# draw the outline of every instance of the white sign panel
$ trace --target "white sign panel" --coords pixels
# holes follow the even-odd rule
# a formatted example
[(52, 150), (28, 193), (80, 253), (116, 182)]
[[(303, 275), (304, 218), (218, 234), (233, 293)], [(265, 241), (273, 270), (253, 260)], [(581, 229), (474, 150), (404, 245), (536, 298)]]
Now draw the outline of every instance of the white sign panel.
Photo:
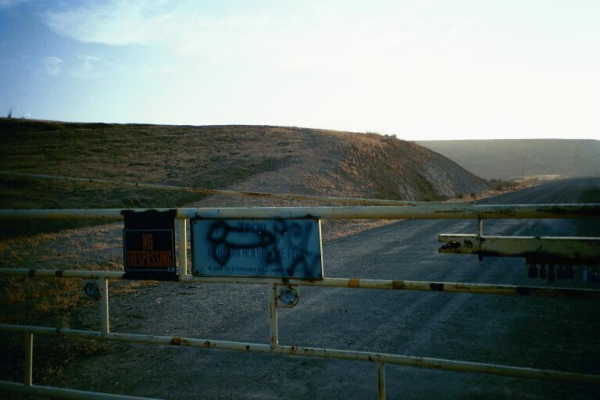
[(289, 278), (313, 280), (323, 279), (323, 266), (320, 221), (313, 219), (196, 219), (191, 221), (192, 243), (192, 259), (193, 274), (204, 276), (243, 276)]

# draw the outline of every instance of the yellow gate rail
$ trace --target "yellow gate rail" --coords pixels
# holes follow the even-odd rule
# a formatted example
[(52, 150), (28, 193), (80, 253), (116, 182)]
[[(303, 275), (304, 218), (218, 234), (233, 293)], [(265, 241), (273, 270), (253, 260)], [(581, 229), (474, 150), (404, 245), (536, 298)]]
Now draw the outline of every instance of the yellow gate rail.
[(121, 333), (110, 333), (106, 335), (99, 331), (81, 330), (74, 329), (0, 324), (0, 330), (14, 332), (49, 335), (59, 335), (92, 338), (102, 341), (125, 342), (152, 345), (167, 345), (246, 352), (263, 353), (331, 359), (355, 360), (415, 367), (464, 372), (473, 372), (514, 377), (567, 382), (600, 384), (600, 375), (594, 375), (542, 369), (509, 366), (496, 364), (472, 362), (384, 353), (343, 350), (331, 348), (321, 348), (286, 345), (231, 341), (171, 336), (160, 336), (143, 334)]
[[(504, 284), (470, 283), (464, 282), (422, 281), (373, 279), (357, 278), (325, 278), (313, 281), (296, 279), (278, 278), (232, 277), (198, 277), (190, 275), (181, 276), (179, 280), (184, 282), (211, 283), (244, 284), (256, 285), (261, 284), (268, 284), (286, 286), (306, 286), (363, 289), (422, 291), (501, 295), (512, 296), (555, 297), (574, 297), (588, 299), (600, 299), (600, 290), (581, 288), (548, 287), (534, 286), (523, 286)], [(95, 271), (40, 269), (12, 268), (0, 268), (0, 275), (12, 275), (17, 276), (98, 279), (118, 280), (123, 279), (125, 273), (113, 271)]]

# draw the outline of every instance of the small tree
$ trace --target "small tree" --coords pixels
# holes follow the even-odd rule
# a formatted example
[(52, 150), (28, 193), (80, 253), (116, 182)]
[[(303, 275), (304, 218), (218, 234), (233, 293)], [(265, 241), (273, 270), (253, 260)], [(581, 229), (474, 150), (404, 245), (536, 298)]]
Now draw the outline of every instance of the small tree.
[(12, 118), (12, 108), (10, 108), (8, 114), (7, 113), (7, 118), (10, 119)]

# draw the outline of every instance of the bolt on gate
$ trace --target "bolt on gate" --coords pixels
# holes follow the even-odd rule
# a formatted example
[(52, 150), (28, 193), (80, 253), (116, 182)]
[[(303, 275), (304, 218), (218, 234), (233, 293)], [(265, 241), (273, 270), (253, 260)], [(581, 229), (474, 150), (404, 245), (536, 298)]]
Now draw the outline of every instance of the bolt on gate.
[[(34, 278), (54, 277), (95, 280), (96, 284), (87, 283), (85, 292), (99, 300), (100, 327), (99, 331), (7, 324), (0, 324), (0, 330), (25, 334), (25, 383), (0, 381), (1, 390), (68, 398), (135, 399), (139, 397), (35, 385), (32, 380), (34, 335), (58, 335), (91, 338), (102, 341), (123, 342), (156, 345), (186, 346), (199, 348), (373, 362), (377, 370), (377, 395), (380, 400), (386, 398), (385, 365), (389, 364), (464, 372), (471, 372), (554, 381), (600, 384), (600, 375), (396, 354), (286, 345), (280, 343), (278, 329), (278, 307), (293, 307), (298, 301), (297, 286), (313, 286), (325, 288), (425, 291), (517, 296), (573, 297), (600, 300), (600, 290), (571, 288), (524, 286), (477, 283), (389, 280), (357, 278), (327, 278), (324, 273), (319, 224), (320, 219), (479, 219), (480, 231), (475, 235), (440, 234), (440, 241), (445, 242), (439, 252), (503, 256), (521, 256), (551, 264), (553, 257), (563, 263), (596, 265), (600, 263), (600, 238), (560, 238), (486, 237), (483, 233), (483, 220), (490, 219), (585, 218), (600, 217), (600, 204), (563, 204), (483, 205), (442, 203), (422, 204), (407, 206), (206, 208), (118, 210), (114, 209), (0, 210), (0, 219), (69, 218), (125, 218), (124, 241), (124, 271), (96, 271), (1, 268), (0, 275), (19, 275)], [(178, 282), (224, 283), (269, 285), (270, 343), (253, 343), (174, 336), (162, 336), (116, 332), (111, 331), (109, 313), (109, 279), (166, 280)], [(188, 229), (192, 236), (192, 269), (188, 264)]]

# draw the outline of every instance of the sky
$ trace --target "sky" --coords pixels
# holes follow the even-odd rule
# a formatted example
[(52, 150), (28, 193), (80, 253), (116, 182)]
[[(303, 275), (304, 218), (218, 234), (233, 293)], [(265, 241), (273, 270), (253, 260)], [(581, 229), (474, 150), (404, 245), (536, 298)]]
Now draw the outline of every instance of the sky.
[(67, 121), (203, 125), (244, 124), (292, 126), (390, 134), (406, 140), (519, 138), (571, 138), (600, 139), (600, 2), (596, 0), (559, 1), (545, 0), (494, 1), (474, 0), (315, 1), (277, 0), (266, 1), (116, 0), (0, 0), (0, 115), (18, 117)]

